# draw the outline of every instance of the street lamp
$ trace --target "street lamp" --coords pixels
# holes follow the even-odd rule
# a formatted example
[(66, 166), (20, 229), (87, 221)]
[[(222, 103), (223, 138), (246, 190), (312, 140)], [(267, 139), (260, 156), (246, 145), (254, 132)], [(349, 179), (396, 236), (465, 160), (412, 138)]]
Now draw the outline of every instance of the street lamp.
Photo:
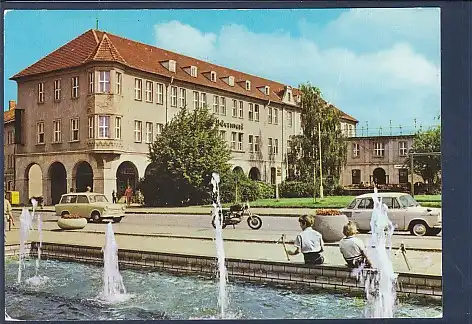
[(319, 149), (319, 159), (320, 177), (320, 199), (322, 199), (324, 198), (323, 189), (323, 180), (322, 167), (322, 163), (321, 138), (321, 122), (319, 122), (318, 125), (318, 131)]

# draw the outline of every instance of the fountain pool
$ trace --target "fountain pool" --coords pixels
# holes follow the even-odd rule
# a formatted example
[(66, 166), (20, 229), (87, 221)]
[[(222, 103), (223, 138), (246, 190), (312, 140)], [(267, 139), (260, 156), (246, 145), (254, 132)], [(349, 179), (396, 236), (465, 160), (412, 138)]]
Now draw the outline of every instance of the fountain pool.
[[(161, 272), (143, 272), (131, 270), (120, 270), (128, 292), (134, 296), (123, 303), (114, 304), (102, 303), (96, 296), (103, 288), (103, 267), (86, 264), (45, 260), (41, 264), (41, 272), (51, 278), (40, 285), (29, 285), (24, 282), (18, 284), (16, 278), (19, 263), (12, 259), (5, 259), (5, 304), (7, 313), (14, 318), (22, 320), (114, 320), (124, 319), (135, 320), (168, 319), (203, 319), (220, 318), (220, 309), (215, 301), (219, 297), (214, 281), (193, 276), (176, 276)], [(340, 294), (318, 293), (298, 291), (292, 291), (259, 285), (230, 282), (227, 287), (233, 299), (226, 312), (226, 318), (245, 319), (279, 319), (290, 318), (297, 319), (364, 318), (363, 312), (365, 304), (364, 298), (351, 297)], [(423, 304), (419, 302), (410, 301), (406, 303), (400, 303), (394, 312), (395, 317), (417, 318), (442, 316), (442, 306), (438, 304)], [(24, 259), (27, 264), (24, 274), (25, 278), (34, 276), (34, 260)]]

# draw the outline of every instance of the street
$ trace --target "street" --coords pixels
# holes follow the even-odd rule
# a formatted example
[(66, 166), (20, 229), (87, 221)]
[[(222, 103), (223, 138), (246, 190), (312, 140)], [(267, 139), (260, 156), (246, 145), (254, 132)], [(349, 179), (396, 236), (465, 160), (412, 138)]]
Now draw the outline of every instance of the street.
[[(214, 230), (211, 224), (211, 215), (178, 215), (174, 214), (170, 215), (156, 214), (126, 214), (121, 223), (114, 224), (114, 232), (120, 234), (134, 234), (166, 236), (201, 239), (214, 239)], [(261, 216), (263, 223), (261, 230), (250, 230), (245, 219), (233, 229), (232, 225), (225, 228), (223, 234), (226, 240), (244, 241), (275, 242), (279, 240), (284, 233), (288, 242), (292, 242), (300, 230), (297, 219), (293, 217), (269, 216)], [(398, 249), (401, 243), (405, 244), (406, 249), (431, 249), (436, 251), (442, 249), (442, 238), (440, 233), (438, 236), (416, 237), (411, 235), (407, 232), (396, 232), (392, 239), (392, 245), (394, 249)], [(53, 213), (45, 212), (41, 212), (44, 221), (43, 229), (48, 230), (58, 229), (56, 222), (58, 218)], [(89, 223), (84, 230), (95, 232), (104, 232), (105, 228), (104, 224)], [(14, 215), (16, 227), (19, 227), (19, 211), (15, 211)], [(366, 244), (371, 234), (358, 234)]]

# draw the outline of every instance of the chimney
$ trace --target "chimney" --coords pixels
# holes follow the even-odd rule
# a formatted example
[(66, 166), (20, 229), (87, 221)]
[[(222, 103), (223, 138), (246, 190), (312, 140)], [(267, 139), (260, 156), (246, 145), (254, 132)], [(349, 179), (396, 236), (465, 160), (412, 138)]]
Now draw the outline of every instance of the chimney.
[(16, 108), (16, 101), (14, 100), (10, 100), (9, 103), (9, 110), (12, 110)]

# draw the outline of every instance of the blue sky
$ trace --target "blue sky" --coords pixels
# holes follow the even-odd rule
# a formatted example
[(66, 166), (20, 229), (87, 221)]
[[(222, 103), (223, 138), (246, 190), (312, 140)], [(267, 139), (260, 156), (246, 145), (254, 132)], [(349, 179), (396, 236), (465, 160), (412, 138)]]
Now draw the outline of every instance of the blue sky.
[(5, 88), (4, 107), (8, 107), (8, 100), (16, 100), (16, 83), (7, 79), (87, 30), (95, 27), (99, 18), (99, 29), (139, 41), (295, 86), (307, 81), (321, 88), (324, 98), (360, 121), (360, 127), (368, 123), (370, 129), (381, 127), (386, 135), (391, 120), (393, 126), (413, 127), (415, 118), (417, 123), (425, 126), (439, 123), (437, 117), (440, 112), (440, 10), (435, 8), (422, 8), (402, 9), (233, 10), (130, 10), (50, 11), (46, 10), (28, 11), (10, 11), (5, 14)]

